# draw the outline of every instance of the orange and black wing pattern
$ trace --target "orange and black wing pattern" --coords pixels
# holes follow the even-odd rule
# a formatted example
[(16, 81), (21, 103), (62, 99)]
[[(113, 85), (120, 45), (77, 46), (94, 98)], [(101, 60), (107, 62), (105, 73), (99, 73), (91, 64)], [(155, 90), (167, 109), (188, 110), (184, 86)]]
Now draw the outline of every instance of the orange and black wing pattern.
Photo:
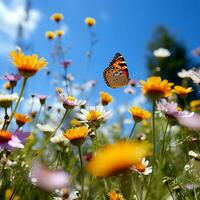
[(129, 75), (127, 66), (126, 62), (124, 58), (120, 53), (116, 53), (114, 57), (107, 68), (104, 70), (103, 74), (104, 80), (107, 85), (108, 86), (112, 88), (118, 88), (127, 85), (129, 81)]

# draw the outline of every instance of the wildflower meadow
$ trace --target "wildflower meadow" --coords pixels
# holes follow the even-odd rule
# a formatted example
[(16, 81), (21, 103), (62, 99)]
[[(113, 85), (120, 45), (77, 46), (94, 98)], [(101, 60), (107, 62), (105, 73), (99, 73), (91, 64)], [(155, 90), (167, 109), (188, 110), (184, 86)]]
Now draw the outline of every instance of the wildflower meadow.
[[(98, 16), (101, 5), (107, 7), (107, 3), (93, 2), (88, 0), (84, 2), (74, 1), (69, 2), (48, 0), (47, 4), (35, 2), (30, 0), (23, 1), (13, 0), (9, 3), (0, 0), (0, 11), (5, 12), (5, 23), (14, 28), (0, 29), (0, 36), (4, 32), (12, 45), (2, 47), (2, 54), (0, 53), (1, 66), (0, 119), (0, 200), (200, 200), (200, 71), (199, 64), (200, 48), (197, 39), (195, 48), (188, 50), (187, 45), (183, 43), (163, 20), (163, 24), (158, 26), (156, 21), (151, 29), (152, 35), (145, 44), (147, 56), (139, 55), (145, 62), (145, 68), (130, 65), (132, 59), (138, 59), (134, 56), (128, 56), (132, 46), (125, 46), (137, 39), (129, 37), (128, 32), (131, 27), (121, 28), (122, 19), (129, 19), (123, 16), (123, 6), (137, 6), (137, 2), (126, 2), (116, 10), (116, 18), (102, 11)], [(42, 22), (38, 24), (39, 34), (34, 35), (35, 23), (40, 18)], [(113, 30), (118, 30), (124, 37), (119, 36), (118, 41), (111, 41), (118, 34)], [(91, 2), (96, 7), (95, 11), (89, 10)], [(192, 3), (184, 1), (189, 10)], [(69, 13), (75, 13), (76, 19), (71, 18)], [(73, 45), (76, 36), (80, 43)], [(115, 4), (124, 2), (120, 1), (109, 1)], [(107, 32), (105, 31), (108, 26), (112, 28)], [(75, 25), (68, 28), (67, 23)], [(101, 67), (96, 63), (105, 63)], [(40, 15), (38, 9), (43, 9)], [(169, 17), (169, 23), (174, 20)], [(179, 29), (172, 26), (172, 30)], [(139, 17), (136, 23), (140, 24)], [(10, 33), (15, 30), (17, 34)], [(180, 10), (180, 16), (184, 15)], [(109, 51), (111, 45), (113, 50)], [(179, 11), (174, 15), (179, 15)]]

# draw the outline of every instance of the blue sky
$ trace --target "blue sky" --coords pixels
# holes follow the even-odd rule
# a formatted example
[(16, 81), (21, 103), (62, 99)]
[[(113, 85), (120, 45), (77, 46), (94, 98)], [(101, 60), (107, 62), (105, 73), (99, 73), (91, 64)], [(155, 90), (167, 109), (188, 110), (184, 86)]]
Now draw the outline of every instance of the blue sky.
[[(199, 31), (200, 23), (200, 1), (198, 0), (169, 0), (165, 1), (155, 0), (81, 0), (44, 0), (46, 1), (32, 0), (32, 8), (38, 11), (40, 15), (35, 27), (29, 35), (28, 41), (33, 45), (34, 53), (38, 53), (40, 56), (44, 56), (49, 62), (49, 68), (59, 73), (62, 69), (57, 66), (53, 65), (50, 55), (53, 46), (44, 36), (45, 31), (57, 29), (55, 24), (49, 19), (52, 13), (57, 12), (63, 13), (65, 17), (64, 22), (68, 28), (63, 42), (64, 46), (71, 46), (66, 58), (72, 59), (73, 63), (69, 70), (75, 76), (76, 81), (90, 79), (94, 79), (98, 80), (98, 89), (110, 92), (116, 97), (124, 97), (122, 89), (111, 89), (106, 86), (103, 81), (102, 73), (104, 69), (108, 64), (116, 52), (121, 52), (127, 60), (130, 77), (138, 80), (147, 78), (146, 62), (145, 58), (147, 54), (147, 42), (151, 39), (152, 33), (157, 25), (165, 25), (178, 39), (183, 41), (189, 49), (189, 53), (194, 48), (198, 47), (200, 43)], [(93, 30), (97, 35), (99, 40), (94, 49), (94, 54), (92, 58), (89, 71), (85, 64), (85, 53), (89, 47), (89, 37), (88, 30), (84, 22), (84, 17), (91, 16), (96, 19), (97, 23)], [(29, 85), (32, 92), (39, 92), (47, 94), (51, 93), (53, 88), (49, 84), (49, 80), (44, 77), (44, 72), (39, 72), (36, 77), (31, 78)], [(8, 54), (4, 52), (0, 52), (1, 66), (0, 72), (2, 73), (7, 71), (11, 72), (14, 68), (7, 61)], [(0, 0), (4, 5), (10, 6), (10, 1)], [(0, 30), (0, 35), (6, 42), (6, 35)], [(9, 40), (10, 43), (15, 40)], [(19, 2), (19, 0), (13, 0)]]

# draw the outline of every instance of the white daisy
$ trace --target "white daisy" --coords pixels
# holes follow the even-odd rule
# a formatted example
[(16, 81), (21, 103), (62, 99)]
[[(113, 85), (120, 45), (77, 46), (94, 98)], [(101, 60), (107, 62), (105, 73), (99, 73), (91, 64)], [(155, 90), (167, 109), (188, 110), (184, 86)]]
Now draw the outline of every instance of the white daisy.
[(55, 129), (51, 126), (48, 124), (43, 124), (45, 125), (41, 124), (37, 124), (37, 128), (41, 131), (45, 133), (50, 133), (54, 131)]
[(142, 162), (139, 162), (135, 165), (130, 168), (132, 170), (140, 174), (147, 175), (151, 174), (152, 172), (152, 167), (148, 167), (149, 162), (147, 159), (146, 161), (144, 157), (141, 161)]
[(98, 128), (102, 122), (106, 121), (107, 120), (112, 117), (112, 112), (111, 110), (107, 111), (105, 111), (103, 106), (99, 105), (95, 107), (89, 107), (89, 109), (88, 110), (84, 109), (81, 109), (79, 114), (77, 114), (77, 116), (83, 124), (84, 123), (85, 123), (90, 126)]
[(153, 51), (153, 55), (156, 57), (161, 58), (169, 57), (171, 54), (168, 49), (163, 48), (159, 48), (159, 49)]
[(6, 108), (11, 106), (13, 101), (17, 101), (19, 97), (18, 96), (15, 92), (14, 94), (0, 94), (0, 106), (2, 107), (6, 107)]

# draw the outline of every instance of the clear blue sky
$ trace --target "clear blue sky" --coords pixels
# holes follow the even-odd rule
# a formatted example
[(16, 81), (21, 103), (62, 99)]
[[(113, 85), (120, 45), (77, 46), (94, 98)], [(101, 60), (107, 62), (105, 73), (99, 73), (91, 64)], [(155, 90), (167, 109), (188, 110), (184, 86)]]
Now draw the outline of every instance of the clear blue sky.
[[(151, 37), (153, 31), (157, 25), (165, 25), (176, 37), (184, 42), (190, 51), (200, 45), (200, 35), (199, 31), (200, 27), (200, 0), (168, 0), (164, 1), (156, 0), (47, 0), (41, 1), (37, 0), (33, 0), (32, 3), (33, 8), (38, 9), (42, 15), (36, 30), (32, 34), (30, 40), (34, 47), (35, 53), (45, 57), (50, 63), (49, 68), (59, 72), (58, 66), (54, 66), (51, 62), (50, 53), (53, 45), (49, 43), (44, 36), (45, 31), (52, 30), (56, 28), (55, 24), (49, 19), (52, 13), (57, 12), (63, 13), (65, 17), (64, 21), (70, 29), (65, 36), (64, 41), (65, 46), (72, 46), (66, 58), (73, 59), (73, 64), (69, 70), (71, 72), (78, 78), (85, 79), (96, 79), (99, 83), (98, 89), (110, 92), (116, 96), (123, 91), (120, 89), (114, 90), (106, 87), (103, 81), (102, 74), (103, 70), (107, 66), (115, 52), (121, 52), (124, 56), (128, 64), (129, 71), (131, 78), (137, 79), (145, 79), (147, 75), (145, 55), (147, 55), (147, 44)], [(89, 36), (87, 28), (84, 22), (84, 18), (88, 16), (96, 17), (97, 25), (93, 28), (98, 37), (99, 41), (95, 47), (89, 71), (85, 66), (85, 53), (89, 47)], [(44, 78), (44, 73), (40, 72), (37, 76), (32, 79), (31, 90), (39, 92), (50, 93), (51, 91), (46, 78)], [(1, 57), (1, 63), (5, 66), (1, 67), (1, 72), (11, 71), (11, 67), (7, 65), (5, 56)]]

